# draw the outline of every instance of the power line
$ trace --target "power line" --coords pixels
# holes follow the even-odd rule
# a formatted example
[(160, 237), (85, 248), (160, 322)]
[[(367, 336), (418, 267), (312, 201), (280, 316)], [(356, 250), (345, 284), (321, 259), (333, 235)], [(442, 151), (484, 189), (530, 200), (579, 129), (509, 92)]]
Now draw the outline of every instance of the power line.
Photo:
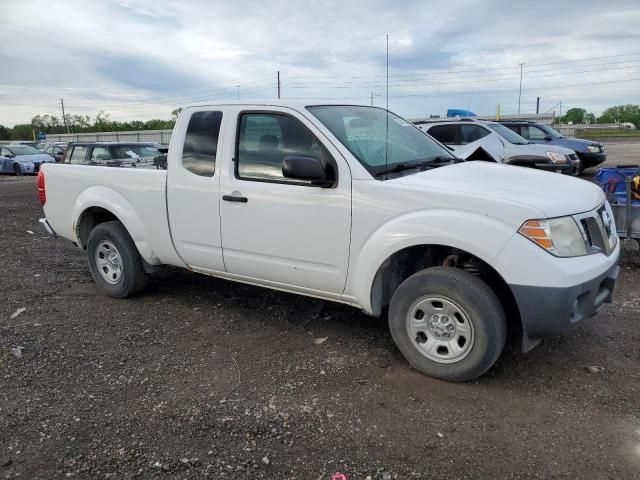
[[(441, 75), (449, 75), (455, 73), (471, 73), (483, 71), (490, 71), (510, 69), (514, 69), (514, 66), (505, 65), (501, 65), (503, 66), (478, 68), (462, 70), (450, 70), (439, 72), (416, 73), (404, 74), (391, 74), (390, 77), (422, 76)], [(559, 64), (574, 63), (588, 61), (623, 57), (624, 56), (631, 56), (640, 55), (640, 52), (633, 52), (624, 54), (585, 58), (581, 59), (556, 61), (554, 62), (534, 63), (528, 64), (529, 67), (555, 65)], [(312, 79), (331, 78), (342, 78), (335, 76), (312, 76), (308, 77), (300, 76), (288, 76), (288, 78), (308, 78)], [(348, 77), (341, 77), (344, 78), (371, 78), (372, 76), (350, 76)], [(372, 75), (375, 77), (383, 78), (383, 75)]]
[[(471, 80), (449, 80), (436, 83), (426, 82), (419, 80), (404, 80), (405, 83), (400, 83), (392, 84), (391, 86), (398, 87), (429, 86), (459, 84), (473, 84), (477, 83), (516, 80), (519, 78), (519, 73), (500, 78), (498, 77), (476, 77)], [(384, 85), (382, 81), (355, 82), (349, 81), (335, 82), (298, 82), (291, 85), (292, 88), (312, 88), (308, 85), (317, 86), (325, 86), (330, 88), (334, 85), (338, 85), (334, 88), (350, 88), (360, 86), (365, 86), (368, 88), (377, 86), (380, 87)], [(553, 76), (554, 77), (558, 76), (557, 71), (539, 75), (528, 75), (528, 78), (541, 78)], [(592, 72), (594, 70), (584, 70), (576, 72), (565, 73), (562, 75), (573, 75)], [(634, 70), (640, 67), (640, 65), (635, 65), (628, 70)], [(613, 74), (618, 74), (618, 72), (606, 72)]]

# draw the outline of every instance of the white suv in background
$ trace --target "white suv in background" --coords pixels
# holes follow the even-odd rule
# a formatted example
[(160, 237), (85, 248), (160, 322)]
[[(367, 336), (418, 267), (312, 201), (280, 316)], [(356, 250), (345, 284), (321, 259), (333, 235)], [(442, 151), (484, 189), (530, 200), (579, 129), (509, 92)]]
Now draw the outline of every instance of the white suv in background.
[(451, 149), (459, 157), (466, 160), (487, 160), (521, 166), (531, 167), (544, 170), (577, 175), (580, 169), (580, 160), (574, 151), (563, 147), (534, 144), (500, 123), (489, 121), (466, 119), (426, 121), (416, 122), (416, 126)]

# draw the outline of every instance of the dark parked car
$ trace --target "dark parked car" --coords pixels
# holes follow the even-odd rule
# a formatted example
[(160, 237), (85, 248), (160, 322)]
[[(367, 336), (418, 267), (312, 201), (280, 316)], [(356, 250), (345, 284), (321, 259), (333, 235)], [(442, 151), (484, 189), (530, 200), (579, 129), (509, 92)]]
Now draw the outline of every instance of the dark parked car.
[(84, 142), (80, 143), (70, 143), (66, 150), (64, 163), (90, 165), (118, 167), (166, 169), (166, 149), (159, 144), (150, 142)]
[(574, 138), (568, 138), (562, 135), (548, 125), (532, 121), (514, 120), (500, 120), (501, 123), (528, 140), (534, 143), (555, 145), (571, 149), (575, 151), (581, 161), (581, 170), (603, 163), (607, 157), (602, 144), (594, 141)]
[(67, 143), (49, 143), (51, 144), (46, 144), (42, 151), (47, 154), (54, 158), (56, 162), (60, 162), (64, 159), (64, 155), (67, 147)]

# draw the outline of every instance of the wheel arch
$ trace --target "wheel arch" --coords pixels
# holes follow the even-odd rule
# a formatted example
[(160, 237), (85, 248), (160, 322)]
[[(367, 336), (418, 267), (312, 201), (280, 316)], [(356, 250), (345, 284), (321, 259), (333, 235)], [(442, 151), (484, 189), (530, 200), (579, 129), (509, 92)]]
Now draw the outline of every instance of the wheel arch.
[(133, 240), (140, 255), (145, 262), (149, 262), (153, 257), (153, 252), (149, 240), (149, 236), (143, 222), (131, 204), (120, 194), (106, 187), (96, 186), (86, 190), (78, 196), (72, 210), (73, 228), (79, 248), (86, 249), (90, 232), (96, 225), (109, 221), (119, 221)]
[(379, 316), (387, 308), (395, 291), (402, 282), (412, 275), (422, 270), (430, 267), (441, 266), (452, 268), (459, 268), (481, 278), (498, 297), (507, 318), (507, 328), (509, 337), (514, 341), (521, 341), (523, 332), (522, 321), (515, 297), (509, 285), (501, 274), (487, 261), (480, 256), (466, 250), (442, 244), (426, 244), (422, 243), (402, 248), (389, 255), (380, 265), (374, 275), (370, 290), (370, 306), (372, 315)]

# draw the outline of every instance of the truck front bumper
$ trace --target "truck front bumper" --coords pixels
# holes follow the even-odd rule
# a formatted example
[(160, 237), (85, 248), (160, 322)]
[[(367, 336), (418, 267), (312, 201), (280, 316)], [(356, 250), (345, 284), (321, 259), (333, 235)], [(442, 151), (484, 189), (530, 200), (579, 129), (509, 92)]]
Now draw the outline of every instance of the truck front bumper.
[(605, 303), (611, 303), (619, 268), (616, 261), (609, 269), (588, 281), (571, 287), (550, 287), (515, 285), (510, 285), (513, 294), (519, 308), (523, 329), (523, 350), (527, 351), (534, 347), (541, 338), (556, 335), (579, 322), (596, 314)]

